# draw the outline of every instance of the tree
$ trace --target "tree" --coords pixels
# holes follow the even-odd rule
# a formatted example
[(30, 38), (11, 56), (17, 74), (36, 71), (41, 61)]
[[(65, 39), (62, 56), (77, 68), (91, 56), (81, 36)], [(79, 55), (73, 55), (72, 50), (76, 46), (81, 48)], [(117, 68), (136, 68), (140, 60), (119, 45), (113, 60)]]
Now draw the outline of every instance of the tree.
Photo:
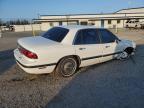
[(0, 26), (4, 25), (3, 24), (3, 22), (0, 18)]
[(27, 20), (25, 19), (18, 19), (16, 20), (10, 20), (5, 22), (5, 23), (0, 20), (0, 25), (4, 24), (3, 25), (5, 24), (6, 25), (8, 26), (13, 25), (26, 25), (31, 23)]
[(21, 23), (19, 19), (16, 21), (16, 25), (20, 25)]

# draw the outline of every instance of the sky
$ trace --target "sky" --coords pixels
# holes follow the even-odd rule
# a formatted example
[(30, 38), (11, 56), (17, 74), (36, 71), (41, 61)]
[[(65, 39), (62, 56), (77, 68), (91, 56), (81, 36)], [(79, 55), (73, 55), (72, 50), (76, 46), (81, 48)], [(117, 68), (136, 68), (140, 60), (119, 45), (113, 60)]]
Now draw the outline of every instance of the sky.
[(0, 18), (3, 19), (12, 19), (23, 18), (29, 19), (38, 18), (38, 15), (56, 15), (77, 14), (87, 14), (106, 13), (111, 13), (119, 10), (125, 8), (144, 7), (144, 0), (0, 0)]

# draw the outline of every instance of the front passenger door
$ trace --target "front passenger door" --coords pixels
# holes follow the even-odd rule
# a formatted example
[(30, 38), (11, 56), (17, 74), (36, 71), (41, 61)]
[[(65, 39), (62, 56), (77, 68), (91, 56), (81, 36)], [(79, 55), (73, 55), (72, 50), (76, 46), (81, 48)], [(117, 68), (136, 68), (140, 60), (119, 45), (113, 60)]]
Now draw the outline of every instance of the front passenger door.
[(98, 33), (96, 29), (83, 29), (78, 31), (76, 36), (75, 38), (74, 45), (76, 53), (76, 55), (78, 55), (81, 59), (81, 63), (80, 67), (86, 66), (98, 63), (100, 62), (99, 59), (100, 61), (99, 57), (100, 58), (102, 54), (102, 51), (100, 43), (100, 39)]
[(101, 46), (103, 51), (102, 52), (102, 57), (100, 61), (100, 62), (104, 62), (112, 59), (116, 56), (114, 55), (119, 52), (119, 48), (117, 47), (119, 47), (117, 42), (115, 41), (118, 40), (119, 40), (115, 35), (106, 29), (99, 29), (99, 31), (98, 29), (101, 40)]

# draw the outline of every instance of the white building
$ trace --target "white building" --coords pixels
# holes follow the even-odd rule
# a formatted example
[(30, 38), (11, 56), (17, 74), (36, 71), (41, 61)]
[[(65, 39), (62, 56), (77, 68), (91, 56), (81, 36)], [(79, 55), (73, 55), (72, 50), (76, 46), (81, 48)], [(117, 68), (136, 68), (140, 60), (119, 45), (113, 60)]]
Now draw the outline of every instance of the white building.
[(123, 9), (118, 11), (114, 13), (91, 14), (79, 14), (63, 15), (40, 15), (40, 19), (34, 19), (34, 21), (38, 21), (41, 22), (41, 29), (45, 31), (51, 27), (61, 25), (71, 25), (75, 24), (86, 25), (95, 25), (96, 27), (113, 28), (124, 28), (125, 26), (126, 21), (131, 19), (135, 19), (140, 21), (144, 21), (144, 7), (138, 7), (140, 8), (135, 8)]

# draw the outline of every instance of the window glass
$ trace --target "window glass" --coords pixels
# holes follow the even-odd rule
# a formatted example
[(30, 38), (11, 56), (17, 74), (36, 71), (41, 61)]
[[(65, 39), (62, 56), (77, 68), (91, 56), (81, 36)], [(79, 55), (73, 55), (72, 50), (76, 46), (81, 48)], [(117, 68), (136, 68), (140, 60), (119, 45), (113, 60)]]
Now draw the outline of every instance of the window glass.
[(62, 21), (59, 21), (59, 25), (61, 26), (62, 25)]
[(82, 30), (78, 31), (75, 37), (76, 37), (74, 41), (75, 46), (76, 45), (78, 45), (82, 44)]
[(114, 40), (119, 40), (114, 34), (109, 31), (105, 29), (99, 29), (99, 31), (102, 43), (110, 43), (116, 41)]
[(96, 29), (86, 29), (78, 31), (77, 36), (76, 34), (76, 38), (74, 44), (78, 45), (81, 44), (96, 44), (100, 43), (99, 37)]
[(126, 21), (126, 23), (129, 23), (129, 21)]
[(50, 27), (53, 27), (53, 22), (51, 22), (49, 23)]
[(108, 24), (111, 24), (111, 20), (108, 20)]
[(137, 18), (135, 22), (139, 22), (139, 18), (138, 20)]
[(80, 22), (80, 25), (88, 25), (88, 22)]
[(120, 22), (120, 20), (117, 20), (118, 25)]
[(68, 29), (59, 27), (54, 27), (52, 28), (45, 33), (42, 37), (44, 37), (51, 40), (58, 42), (61, 42), (67, 34), (69, 31)]

